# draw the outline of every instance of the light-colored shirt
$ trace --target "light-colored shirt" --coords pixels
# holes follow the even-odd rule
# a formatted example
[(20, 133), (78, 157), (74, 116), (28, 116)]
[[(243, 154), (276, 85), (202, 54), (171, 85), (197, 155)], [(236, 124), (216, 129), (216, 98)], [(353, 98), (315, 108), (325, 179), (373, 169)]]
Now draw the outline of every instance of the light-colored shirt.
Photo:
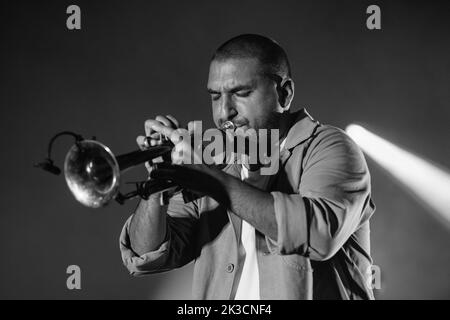
[[(272, 195), (276, 225), (267, 225), (263, 229), (276, 227), (277, 239), (272, 239), (258, 231), (254, 234), (259, 274), (259, 294), (261, 299), (373, 299), (373, 293), (370, 287), (370, 267), (372, 262), (370, 254), (370, 219), (375, 209), (371, 197), (370, 174), (361, 150), (343, 130), (314, 121), (303, 108), (292, 115), (294, 124), (289, 130), (284, 149), (280, 156), (280, 167), (267, 191)], [(120, 248), (123, 262), (131, 274), (135, 276), (168, 271), (194, 261), (192, 299), (233, 299), (245, 259), (240, 246), (242, 219), (209, 196), (185, 203), (180, 194), (170, 199), (167, 212), (167, 239), (153, 251), (138, 256), (132, 249), (128, 230), (131, 217), (125, 223), (120, 239)], [(222, 170), (235, 177), (240, 178), (240, 166), (231, 165)], [(247, 183), (253, 182), (251, 176)]]
[[(259, 271), (256, 251), (255, 234), (255, 228), (244, 220), (242, 220), (241, 241), (245, 251), (245, 257), (244, 264), (235, 297), (235, 300), (260, 300), (259, 283)], [(245, 181), (248, 177), (249, 171), (244, 164), (242, 165), (241, 174), (241, 180)]]

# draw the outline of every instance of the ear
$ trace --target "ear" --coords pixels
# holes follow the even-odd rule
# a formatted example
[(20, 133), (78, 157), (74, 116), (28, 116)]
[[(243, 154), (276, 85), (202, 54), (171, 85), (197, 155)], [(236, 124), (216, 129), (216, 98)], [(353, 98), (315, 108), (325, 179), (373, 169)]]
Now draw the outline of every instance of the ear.
[(277, 85), (278, 99), (278, 101), (280, 105), (285, 111), (289, 110), (292, 100), (293, 100), (295, 88), (293, 80), (290, 78), (285, 78)]

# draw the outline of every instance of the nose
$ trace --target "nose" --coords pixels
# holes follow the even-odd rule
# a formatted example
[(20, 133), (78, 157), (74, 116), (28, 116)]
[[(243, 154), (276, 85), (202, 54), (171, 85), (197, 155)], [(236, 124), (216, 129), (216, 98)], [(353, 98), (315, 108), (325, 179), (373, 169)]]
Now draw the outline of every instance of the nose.
[(231, 120), (237, 115), (237, 111), (233, 102), (231, 98), (227, 95), (223, 95), (220, 102), (220, 111), (219, 116), (220, 120), (222, 123), (226, 121)]

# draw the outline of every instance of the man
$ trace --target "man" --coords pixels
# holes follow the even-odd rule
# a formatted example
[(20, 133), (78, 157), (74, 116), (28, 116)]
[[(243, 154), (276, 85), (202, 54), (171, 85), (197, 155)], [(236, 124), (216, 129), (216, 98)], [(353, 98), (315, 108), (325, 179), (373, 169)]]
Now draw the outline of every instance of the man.
[[(151, 171), (151, 178), (175, 181), (184, 188), (206, 195), (196, 200), (185, 203), (180, 194), (172, 196), (167, 207), (160, 205), (159, 194), (154, 194), (147, 200), (141, 200), (135, 212), (126, 222), (120, 240), (123, 261), (132, 275), (141, 275), (170, 270), (194, 261), (193, 298), (200, 299), (373, 299), (370, 287), (370, 254), (369, 219), (374, 211), (370, 190), (370, 176), (362, 152), (342, 130), (315, 122), (304, 109), (292, 114), (289, 110), (294, 94), (294, 85), (287, 57), (283, 49), (271, 39), (257, 35), (240, 35), (226, 42), (216, 50), (210, 65), (208, 89), (211, 96), (213, 117), (217, 127), (230, 120), (242, 131), (250, 129), (278, 129), (280, 134), (279, 171), (268, 177), (260, 174), (261, 168), (251, 169), (244, 165), (233, 164), (222, 170), (206, 165), (183, 165), (184, 161), (173, 154), (173, 165), (163, 165)], [(175, 134), (178, 123), (173, 116), (159, 116), (145, 122), (146, 136), (138, 136), (137, 141), (141, 148), (156, 145), (160, 134), (170, 137), (176, 145), (180, 140)]]

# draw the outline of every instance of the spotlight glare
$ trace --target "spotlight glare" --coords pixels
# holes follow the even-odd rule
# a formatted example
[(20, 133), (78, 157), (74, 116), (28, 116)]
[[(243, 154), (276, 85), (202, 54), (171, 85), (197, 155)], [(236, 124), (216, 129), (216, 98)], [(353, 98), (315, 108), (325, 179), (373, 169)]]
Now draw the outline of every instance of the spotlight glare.
[(439, 218), (443, 218), (446, 224), (450, 227), (450, 174), (427, 161), (403, 149), (372, 133), (361, 126), (355, 124), (351, 124), (345, 129), (349, 136), (360, 146), (363, 151), (382, 167), (390, 173), (411, 191), (421, 200), (439, 214)]

